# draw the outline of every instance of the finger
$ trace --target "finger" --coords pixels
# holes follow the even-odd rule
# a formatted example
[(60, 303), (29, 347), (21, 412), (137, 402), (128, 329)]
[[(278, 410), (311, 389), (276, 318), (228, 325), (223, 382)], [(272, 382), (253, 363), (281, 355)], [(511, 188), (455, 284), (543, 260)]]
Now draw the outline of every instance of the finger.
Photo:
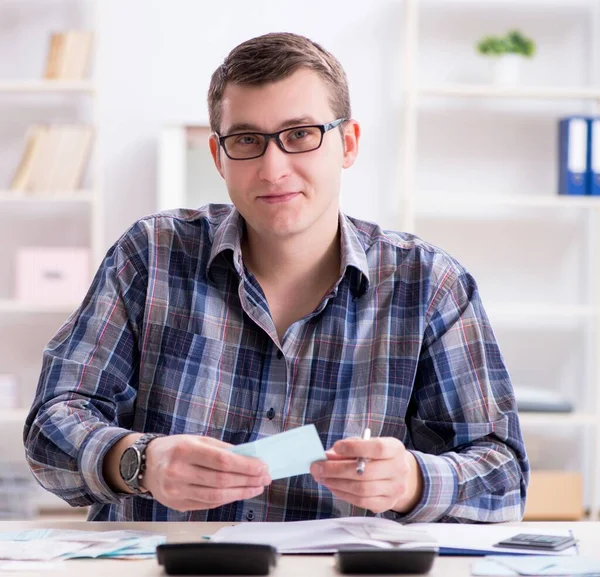
[(205, 510), (239, 500), (249, 499), (260, 495), (264, 490), (264, 488), (258, 489), (255, 488), (251, 489), (247, 488), (238, 490), (238, 494), (232, 493), (223, 496), (225, 500), (219, 501), (211, 500), (212, 497), (217, 497), (221, 495), (208, 495), (202, 491), (190, 491), (186, 497), (181, 503), (182, 510)]
[(337, 441), (333, 446), (333, 450), (339, 455), (346, 457), (359, 458), (361, 457), (371, 459), (390, 459), (394, 457), (401, 451), (405, 450), (403, 443), (398, 439), (391, 437), (381, 437), (368, 440), (356, 439), (349, 438)]
[(256, 458), (236, 454), (226, 449), (201, 444), (201, 449), (197, 445), (195, 450), (190, 451), (189, 460), (192, 464), (218, 471), (248, 475), (260, 476), (264, 474), (268, 474), (268, 466), (263, 462)]
[(202, 437), (199, 437), (202, 439), (203, 443), (208, 444), (214, 446), (218, 448), (222, 448), (226, 449), (235, 446), (231, 444), (212, 437), (206, 436)]
[(345, 457), (336, 453), (333, 449), (328, 449), (325, 453), (327, 460), (347, 460), (347, 457)]
[(376, 513), (384, 512), (390, 509), (389, 498), (387, 497), (357, 497), (351, 494), (340, 491), (331, 491), (338, 498), (354, 505), (358, 507), (370, 510)]
[(366, 497), (370, 498), (383, 497), (389, 498), (392, 494), (394, 485), (389, 481), (375, 481), (369, 482), (355, 481), (344, 479), (325, 479), (322, 484), (332, 491), (339, 491), (355, 497)]
[(207, 503), (212, 507), (214, 507), (233, 502), (252, 498), (264, 493), (264, 487), (228, 488), (208, 488), (204, 487), (191, 490), (190, 496), (200, 501)]
[(268, 474), (257, 476), (225, 472), (192, 465), (185, 471), (186, 479), (190, 484), (207, 487), (237, 488), (246, 487), (254, 487), (267, 486), (272, 482), (271, 478)]
[(358, 480), (363, 482), (367, 481), (392, 479), (398, 476), (398, 468), (394, 459), (374, 460), (369, 460), (366, 465), (362, 476), (357, 473), (357, 459), (338, 459), (336, 460), (330, 460), (312, 464), (310, 470), (314, 477), (318, 479), (329, 479), (333, 478)]

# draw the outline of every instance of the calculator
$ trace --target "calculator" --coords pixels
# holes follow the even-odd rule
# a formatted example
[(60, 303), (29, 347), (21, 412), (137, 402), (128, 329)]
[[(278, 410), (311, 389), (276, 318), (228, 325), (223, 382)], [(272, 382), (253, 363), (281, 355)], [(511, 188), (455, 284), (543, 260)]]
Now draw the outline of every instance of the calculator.
[(494, 547), (540, 550), (549, 551), (559, 551), (575, 545), (577, 541), (571, 536), (545, 535), (537, 534), (521, 533), (507, 539), (494, 544)]

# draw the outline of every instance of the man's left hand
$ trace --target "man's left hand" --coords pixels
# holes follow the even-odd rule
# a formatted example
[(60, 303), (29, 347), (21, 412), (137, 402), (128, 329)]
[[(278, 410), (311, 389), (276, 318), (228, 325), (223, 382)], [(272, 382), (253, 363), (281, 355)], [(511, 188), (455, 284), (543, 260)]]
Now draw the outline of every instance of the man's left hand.
[[(311, 466), (311, 473), (317, 482), (328, 487), (335, 496), (356, 506), (370, 510), (375, 513), (391, 510), (402, 513), (411, 511), (421, 498), (423, 480), (419, 465), (412, 453), (407, 450), (401, 441), (392, 437), (380, 437), (367, 440), (356, 438), (349, 438), (338, 441), (326, 452), (327, 461), (314, 462)], [(368, 459), (363, 475), (357, 473), (357, 458)]]

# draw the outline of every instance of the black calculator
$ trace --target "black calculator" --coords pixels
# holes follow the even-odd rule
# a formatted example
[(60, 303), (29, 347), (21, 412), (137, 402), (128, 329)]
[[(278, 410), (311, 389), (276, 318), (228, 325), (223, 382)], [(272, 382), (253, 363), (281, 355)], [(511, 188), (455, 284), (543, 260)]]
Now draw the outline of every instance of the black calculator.
[(538, 534), (522, 533), (494, 544), (494, 547), (537, 550), (552, 551), (559, 551), (575, 545), (577, 541), (571, 536), (545, 535)]

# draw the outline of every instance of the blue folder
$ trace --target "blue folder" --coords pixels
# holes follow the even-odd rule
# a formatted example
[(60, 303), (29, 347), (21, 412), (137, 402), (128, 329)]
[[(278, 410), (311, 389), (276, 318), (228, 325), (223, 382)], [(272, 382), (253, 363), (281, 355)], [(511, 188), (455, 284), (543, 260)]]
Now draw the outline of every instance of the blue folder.
[(589, 193), (593, 195), (600, 195), (600, 117), (593, 117), (589, 119), (589, 143), (588, 166), (588, 178)]
[(589, 122), (587, 118), (582, 116), (573, 116), (564, 118), (559, 121), (559, 195), (583, 195), (588, 194), (588, 184), (589, 140)]

